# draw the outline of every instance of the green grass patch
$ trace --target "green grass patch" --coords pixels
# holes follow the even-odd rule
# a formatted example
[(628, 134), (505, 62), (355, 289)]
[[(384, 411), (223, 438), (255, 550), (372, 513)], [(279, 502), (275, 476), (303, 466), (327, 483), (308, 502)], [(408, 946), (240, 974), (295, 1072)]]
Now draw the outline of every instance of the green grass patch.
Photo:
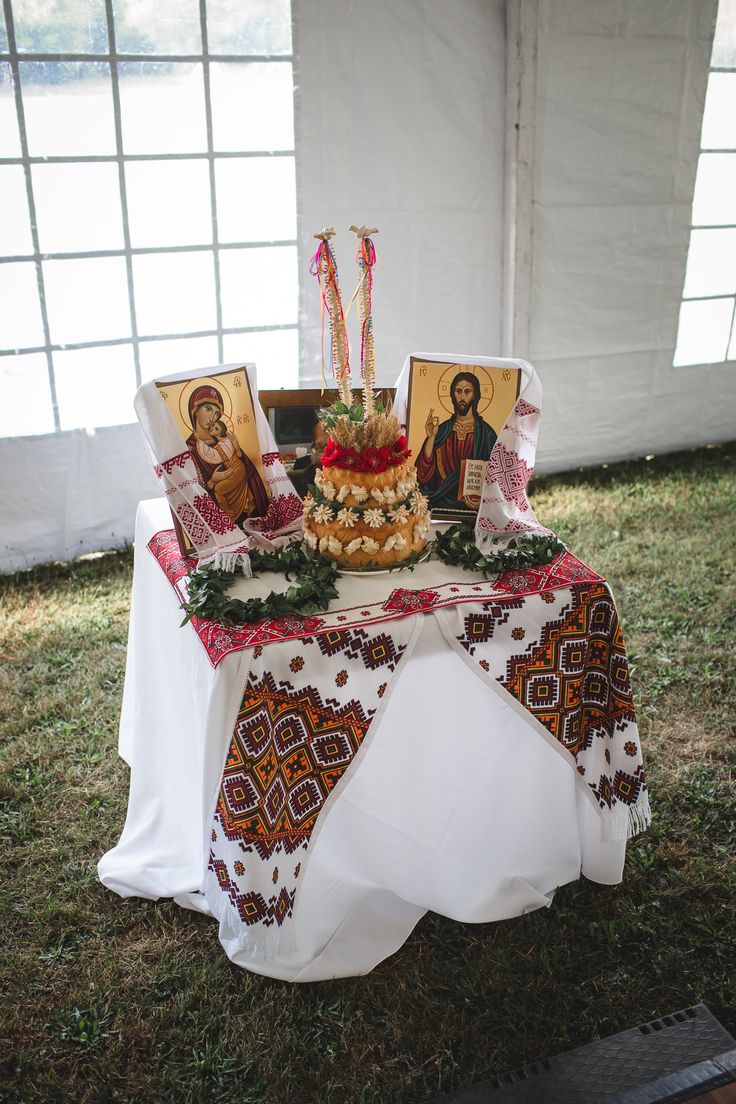
[(736, 707), (736, 449), (733, 445), (542, 479), (533, 484), (534, 509), (576, 553), (611, 580), (629, 648), (654, 814), (653, 828), (629, 846), (625, 881), (617, 888), (580, 881), (559, 890), (552, 908), (499, 924), (465, 925), (428, 913), (401, 950), (366, 978), (294, 986), (248, 974), (229, 963), (218, 944), (216, 923), (164, 901), (121, 900), (96, 880), (95, 862), (120, 837), (127, 801), (128, 771), (117, 757), (117, 727), (124, 671), (132, 556), (123, 552), (0, 578), (0, 851), (4, 892), (0, 898), (1, 1098), (18, 1104), (36, 1101), (206, 1102), (210, 1104), (408, 1104), (702, 1001), (736, 1034), (736, 840), (734, 786)]

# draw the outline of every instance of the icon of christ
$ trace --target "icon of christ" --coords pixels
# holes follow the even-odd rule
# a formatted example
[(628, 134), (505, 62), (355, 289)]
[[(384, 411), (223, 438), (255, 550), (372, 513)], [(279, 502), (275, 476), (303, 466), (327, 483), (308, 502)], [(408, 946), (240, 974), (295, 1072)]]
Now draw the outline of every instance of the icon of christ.
[(454, 410), (453, 416), (441, 423), (431, 407), (425, 424), (426, 436), (416, 460), (417, 477), (420, 488), (428, 497), (431, 509), (458, 509), (460, 470), (462, 460), (488, 460), (496, 440), (496, 433), (491, 425), (480, 416), (477, 410), (481, 395), (479, 379), (471, 372), (458, 372), (453, 379), (449, 390)]

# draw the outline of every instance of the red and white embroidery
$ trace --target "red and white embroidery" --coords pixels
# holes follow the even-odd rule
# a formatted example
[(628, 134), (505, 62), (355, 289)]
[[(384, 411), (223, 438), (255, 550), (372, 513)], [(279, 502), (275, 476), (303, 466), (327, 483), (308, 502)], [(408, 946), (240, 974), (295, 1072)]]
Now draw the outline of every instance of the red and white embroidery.
[(328, 798), (350, 768), (367, 735), (379, 705), (412, 637), (414, 622), (404, 621), (374, 630), (358, 629), (304, 637), (254, 655), (226, 758), (213, 817), (205, 894), (214, 912), (221, 917), (225, 908), (232, 919), (250, 930), (253, 949), (261, 948), (268, 932), (270, 945), (292, 917), (297, 886), (316, 824)]
[[(330, 609), (322, 613), (261, 621), (255, 624), (229, 625), (193, 618), (190, 623), (196, 632), (213, 667), (217, 667), (226, 655), (243, 649), (321, 634), (335, 630), (382, 623), (439, 607), (483, 599), (503, 600), (522, 594), (550, 592), (560, 588), (602, 578), (566, 551), (557, 556), (549, 564), (510, 571), (497, 578), (476, 583), (477, 576), (470, 573), (424, 589), (395, 588), (369, 605), (351, 606), (338, 598), (332, 601)], [(186, 596), (185, 583), (187, 574), (195, 564), (195, 560), (182, 558), (173, 530), (165, 530), (155, 535), (147, 545), (182, 602)]]
[[(604, 838), (623, 838), (643, 830), (651, 820), (625, 647), (613, 598), (605, 581), (584, 579), (569, 588), (523, 595), (513, 604), (506, 602), (469, 604), (442, 612), (441, 623), (447, 633), (487, 675), (501, 684), (573, 757), (577, 771), (592, 792), (604, 818)], [(514, 584), (509, 575), (504, 581)]]

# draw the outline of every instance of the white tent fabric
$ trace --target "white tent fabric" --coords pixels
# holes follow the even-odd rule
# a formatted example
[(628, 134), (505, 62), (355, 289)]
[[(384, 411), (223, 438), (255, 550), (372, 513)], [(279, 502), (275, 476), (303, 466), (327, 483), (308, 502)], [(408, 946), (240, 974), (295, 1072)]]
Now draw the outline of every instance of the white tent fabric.
[[(545, 472), (730, 439), (736, 424), (736, 375), (733, 364), (672, 368), (688, 245), (688, 230), (717, 0), (469, 0), (355, 4), (334, 0), (293, 0), (300, 277), (301, 380), (306, 387), (319, 380), (319, 298), (307, 269), (315, 229), (334, 222), (344, 290), (351, 290), (354, 240), (346, 228), (353, 221), (380, 226), (374, 301), (378, 382), (392, 384), (410, 348), (448, 348), (524, 358), (534, 362), (546, 394), (536, 471)], [(135, 503), (154, 491), (138, 428), (128, 427), (0, 441), (3, 500), (0, 570), (8, 571), (132, 540)]]
[(545, 415), (540, 433), (538, 470), (550, 471), (728, 440), (736, 431), (736, 366), (729, 364), (673, 367), (680, 303), (684, 282), (702, 117), (717, 4), (715, 0), (639, 3), (634, 0), (519, 0), (522, 72), (519, 81), (519, 124), (532, 132), (519, 165), (521, 203), (516, 216), (531, 254), (517, 259), (515, 320), (511, 355), (531, 359), (541, 377), (545, 395)]
[[(410, 348), (443, 348), (500, 353), (504, 206), (505, 64), (505, 0), (413, 0), (407, 4), (380, 0), (359, 4), (336, 0), (292, 0), (296, 49), (299, 259), (302, 275), (314, 250), (313, 233), (328, 224), (336, 227), (335, 247), (343, 292), (348, 298), (357, 279), (355, 238), (347, 229), (352, 223), (378, 227), (373, 305), (378, 383), (391, 387)], [(301, 280), (300, 377), (306, 386), (318, 386), (321, 371), (319, 295), (312, 282)], [(355, 362), (360, 345), (354, 311), (348, 321)]]

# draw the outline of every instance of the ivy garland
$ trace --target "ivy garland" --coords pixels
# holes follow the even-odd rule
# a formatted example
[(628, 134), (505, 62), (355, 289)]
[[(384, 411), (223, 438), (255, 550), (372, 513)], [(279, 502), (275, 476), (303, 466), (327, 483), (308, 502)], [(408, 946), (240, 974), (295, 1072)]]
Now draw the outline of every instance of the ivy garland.
[[(244, 624), (317, 610), (323, 611), (338, 594), (336, 584), (339, 574), (337, 562), (311, 552), (298, 542), (270, 552), (254, 548), (250, 555), (252, 575), (267, 571), (283, 573), (289, 582), (294, 577), (298, 583), (281, 592), (272, 592), (264, 598), (253, 598), (243, 601), (227, 594), (237, 572), (227, 572), (208, 565), (194, 570), (189, 574), (188, 598), (181, 606), (185, 613), (184, 626), (194, 617), (226, 623)], [(475, 544), (473, 524), (457, 523), (436, 537), (432, 546), (432, 555), (447, 563), (480, 573), (487, 578), (515, 568), (522, 568), (550, 562), (566, 546), (554, 536), (535, 535), (513, 538), (506, 547), (491, 554), (482, 553)], [(396, 565), (396, 570), (406, 567), (412, 570), (419, 556)]]
[(445, 563), (460, 566), (467, 570), (477, 571), (487, 578), (515, 568), (522, 568), (551, 562), (555, 555), (565, 550), (565, 545), (554, 536), (537, 534), (512, 538), (505, 547), (489, 554), (483, 552), (476, 546), (474, 526), (469, 522), (455, 524), (443, 533), (438, 534), (433, 545), (433, 552)]
[(289, 582), (293, 576), (297, 581), (297, 585), (291, 585), (283, 592), (271, 592), (264, 598), (254, 597), (244, 601), (227, 594), (236, 572), (227, 572), (208, 565), (190, 572), (187, 600), (180, 605), (187, 615), (181, 625), (187, 624), (193, 617), (224, 622), (245, 624), (316, 610), (325, 610), (331, 599), (339, 595), (335, 584), (339, 574), (336, 562), (314, 554), (296, 542), (271, 552), (253, 548), (250, 555), (252, 575), (269, 571), (283, 573)]

